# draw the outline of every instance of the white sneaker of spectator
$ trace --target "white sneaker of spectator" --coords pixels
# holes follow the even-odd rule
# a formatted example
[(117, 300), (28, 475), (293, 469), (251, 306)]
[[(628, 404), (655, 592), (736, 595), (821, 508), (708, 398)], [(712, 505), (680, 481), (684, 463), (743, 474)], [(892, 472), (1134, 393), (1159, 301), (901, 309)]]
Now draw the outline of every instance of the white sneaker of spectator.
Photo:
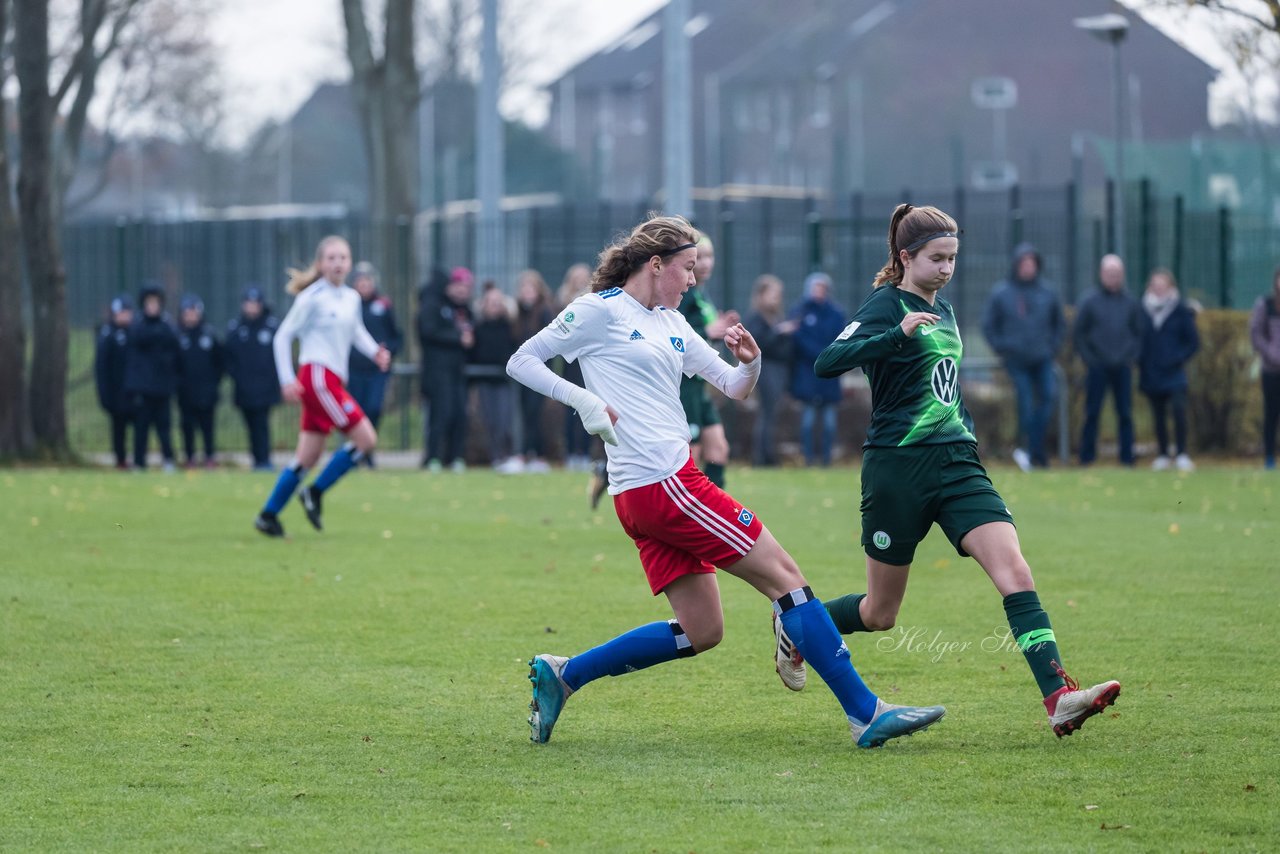
[(1175, 467), (1180, 471), (1189, 472), (1195, 470), (1195, 465), (1189, 456), (1185, 452), (1177, 455), (1174, 461)]
[(495, 470), (500, 474), (509, 475), (522, 474), (525, 470), (525, 464), (521, 457), (517, 456), (513, 456), (501, 461), (494, 466)]

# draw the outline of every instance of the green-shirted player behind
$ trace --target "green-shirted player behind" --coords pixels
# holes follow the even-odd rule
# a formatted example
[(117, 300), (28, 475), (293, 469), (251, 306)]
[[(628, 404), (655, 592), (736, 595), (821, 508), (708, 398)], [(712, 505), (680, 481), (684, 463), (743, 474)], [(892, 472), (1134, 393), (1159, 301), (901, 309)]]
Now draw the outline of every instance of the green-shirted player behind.
[[(867, 592), (827, 601), (826, 606), (841, 634), (892, 629), (906, 590), (908, 575), (917, 545), (936, 521), (961, 556), (975, 557), (1001, 594), (1012, 637), (1021, 649), (1040, 688), (1055, 735), (1067, 736), (1116, 700), (1122, 686), (1113, 679), (1083, 690), (1064, 671), (1051, 623), (1040, 602), (1010, 514), (979, 459), (971, 417), (963, 404), (957, 373), (963, 347), (953, 309), (938, 293), (952, 277), (959, 243), (956, 221), (936, 207), (897, 206), (888, 227), (889, 262), (875, 279), (876, 289), (863, 303), (848, 326), (820, 355), (814, 367), (819, 376), (834, 377), (861, 366), (872, 389), (872, 414), (864, 449), (861, 479), (862, 544), (867, 555)], [(804, 686), (804, 665), (779, 625), (775, 625), (777, 669), (785, 685), (795, 691)]]
[[(725, 487), (725, 467), (729, 459), (730, 449), (721, 419), (702, 378), (681, 376), (680, 397), (691, 432), (691, 452), (696, 463), (712, 482), (721, 488)], [(686, 291), (678, 307), (695, 332), (708, 341), (723, 339), (726, 329), (741, 321), (736, 311), (719, 312), (706, 297), (704, 286), (711, 276), (715, 266), (714, 247), (709, 237), (701, 235), (697, 243), (698, 255), (694, 271), (696, 285)]]

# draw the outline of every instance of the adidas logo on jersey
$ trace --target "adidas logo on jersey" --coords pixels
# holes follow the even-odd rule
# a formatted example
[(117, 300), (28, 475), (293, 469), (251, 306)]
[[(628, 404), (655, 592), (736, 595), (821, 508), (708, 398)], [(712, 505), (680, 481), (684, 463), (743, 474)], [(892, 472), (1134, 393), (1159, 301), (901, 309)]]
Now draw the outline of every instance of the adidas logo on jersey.
[(629, 340), (644, 340), (644, 336), (640, 332), (639, 330), (634, 330), (629, 337)]

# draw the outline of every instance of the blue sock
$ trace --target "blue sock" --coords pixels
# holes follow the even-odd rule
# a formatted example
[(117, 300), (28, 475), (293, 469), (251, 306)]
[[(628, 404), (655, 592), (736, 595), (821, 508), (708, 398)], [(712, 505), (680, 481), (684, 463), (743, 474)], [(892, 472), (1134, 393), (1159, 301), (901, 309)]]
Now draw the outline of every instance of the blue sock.
[(779, 613), (784, 629), (807, 663), (811, 665), (836, 696), (846, 714), (862, 723), (869, 723), (874, 715), (877, 698), (863, 682), (851, 663), (849, 651), (822, 603), (813, 598), (812, 590), (806, 587), (787, 594), (774, 603), (775, 612)]
[(359, 462), (363, 455), (350, 441), (342, 445), (333, 455), (326, 466), (311, 486), (318, 491), (324, 492)]
[(570, 658), (562, 673), (563, 680), (574, 692), (586, 684), (605, 675), (618, 676), (681, 657), (693, 656), (695, 652), (677, 621), (671, 620), (666, 622), (655, 622), (638, 627), (603, 644)]
[(282, 470), (272, 491), (263, 508), (263, 512), (277, 514), (287, 503), (295, 491), (306, 471), (295, 461)]

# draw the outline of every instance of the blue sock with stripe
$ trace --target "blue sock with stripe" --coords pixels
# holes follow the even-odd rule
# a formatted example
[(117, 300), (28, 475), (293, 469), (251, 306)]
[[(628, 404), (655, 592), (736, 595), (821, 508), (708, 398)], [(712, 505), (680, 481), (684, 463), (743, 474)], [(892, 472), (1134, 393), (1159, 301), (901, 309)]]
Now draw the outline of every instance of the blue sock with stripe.
[(823, 604), (815, 599), (810, 588), (805, 587), (786, 594), (774, 603), (774, 611), (778, 613), (787, 634), (804, 659), (819, 675), (838, 699), (847, 716), (865, 724), (870, 722), (875, 712), (877, 697), (864, 683), (852, 665), (849, 651)]
[(306, 470), (295, 460), (283, 469), (279, 475), (276, 483), (263, 508), (264, 513), (278, 514), (290, 499), (296, 490)]
[(319, 492), (324, 492), (351, 469), (357, 465), (364, 455), (352, 442), (346, 442), (336, 451), (320, 474), (311, 486)]
[(692, 656), (696, 653), (677, 620), (655, 622), (638, 627), (605, 643), (570, 658), (562, 673), (562, 680), (574, 691), (591, 681), (606, 675), (618, 676), (678, 658)]

